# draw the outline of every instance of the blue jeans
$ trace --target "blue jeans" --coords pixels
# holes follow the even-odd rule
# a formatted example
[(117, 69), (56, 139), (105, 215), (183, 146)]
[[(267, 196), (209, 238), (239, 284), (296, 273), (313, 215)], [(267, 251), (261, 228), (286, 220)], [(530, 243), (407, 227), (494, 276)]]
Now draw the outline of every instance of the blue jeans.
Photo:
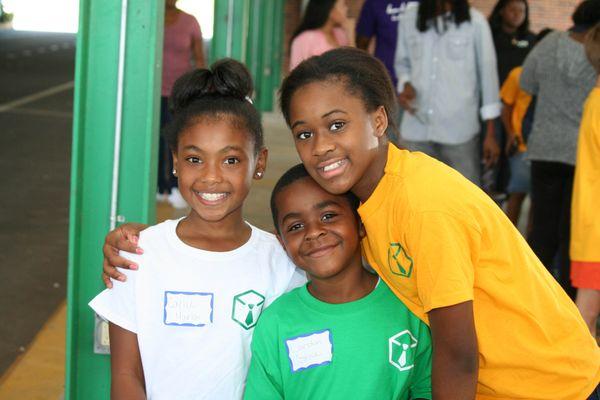
[(509, 193), (529, 193), (531, 189), (531, 164), (529, 160), (526, 160), (526, 153), (518, 152), (509, 158), (510, 176), (507, 191)]

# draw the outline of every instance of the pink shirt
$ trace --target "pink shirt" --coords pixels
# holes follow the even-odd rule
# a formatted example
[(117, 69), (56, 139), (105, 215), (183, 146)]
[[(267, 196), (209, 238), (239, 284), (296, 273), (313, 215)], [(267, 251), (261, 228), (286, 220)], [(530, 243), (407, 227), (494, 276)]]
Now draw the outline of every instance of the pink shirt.
[(164, 32), (163, 57), (163, 66), (161, 95), (166, 97), (170, 95), (174, 82), (182, 75), (190, 70), (193, 65), (193, 40), (202, 40), (201, 30), (199, 24), (193, 16), (183, 12), (180, 12), (178, 17), (174, 23), (165, 27)]
[[(292, 41), (290, 55), (290, 70), (292, 70), (300, 63), (304, 60), (313, 56), (318, 55), (337, 47), (332, 45), (327, 40), (325, 34), (319, 29), (314, 30), (308, 30), (302, 33)], [(345, 31), (340, 28), (334, 28), (334, 34), (340, 47), (349, 45), (349, 41)]]

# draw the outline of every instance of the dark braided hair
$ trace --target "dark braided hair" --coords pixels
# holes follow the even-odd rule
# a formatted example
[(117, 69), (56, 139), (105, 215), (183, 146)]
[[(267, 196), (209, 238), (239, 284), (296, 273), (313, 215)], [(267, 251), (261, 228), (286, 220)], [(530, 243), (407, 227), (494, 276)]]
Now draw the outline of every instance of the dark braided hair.
[[(419, 4), (417, 22), (417, 29), (421, 32), (426, 32), (432, 25), (437, 32), (438, 28), (438, 25), (433, 23), (436, 17), (444, 14), (442, 10), (446, 2), (452, 4), (452, 9), (451, 13), (453, 18), (453, 22), (458, 26), (464, 22), (470, 21), (470, 7), (467, 0), (421, 0)], [(444, 29), (446, 26), (444, 21), (444, 23)]]
[(298, 36), (305, 31), (309, 30), (318, 29), (324, 26), (328, 19), (331, 12), (335, 5), (337, 0), (310, 0), (307, 6), (300, 24), (293, 34), (290, 43)]
[(521, 39), (526, 37), (530, 33), (529, 28), (529, 5), (527, 0), (499, 0), (494, 7), (490, 15), (489, 20), (489, 24), (493, 35), (497, 35), (502, 29), (502, 18), (501, 13), (504, 8), (514, 1), (518, 1), (522, 2), (525, 6), (525, 18), (523, 22), (517, 29), (516, 34), (517, 38)]

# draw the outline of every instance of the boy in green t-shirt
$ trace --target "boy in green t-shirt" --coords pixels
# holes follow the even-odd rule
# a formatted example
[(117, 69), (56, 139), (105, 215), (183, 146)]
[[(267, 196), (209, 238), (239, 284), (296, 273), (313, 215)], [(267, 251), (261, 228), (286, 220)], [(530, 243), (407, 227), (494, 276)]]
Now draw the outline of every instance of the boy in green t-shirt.
[(271, 207), (278, 238), (295, 264), (305, 271), (309, 278), (309, 283), (282, 296), (264, 311), (255, 330), (252, 343), (252, 359), (246, 386), (245, 399), (317, 399), (431, 399), (431, 342), (429, 328), (409, 311), (377, 276), (363, 268), (361, 255), (360, 240), (364, 233), (356, 211), (358, 203), (353, 195), (333, 195), (321, 188), (308, 174), (300, 163), (284, 174), (274, 188), (271, 199)]

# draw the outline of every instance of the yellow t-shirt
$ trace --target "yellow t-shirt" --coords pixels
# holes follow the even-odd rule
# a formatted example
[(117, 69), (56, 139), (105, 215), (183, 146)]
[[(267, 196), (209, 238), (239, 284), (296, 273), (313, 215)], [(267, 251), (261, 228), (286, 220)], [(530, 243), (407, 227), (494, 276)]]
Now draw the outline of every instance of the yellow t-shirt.
[[(585, 104), (579, 135), (572, 204), (572, 217), (570, 254), (574, 268), (600, 270), (600, 215), (598, 209), (600, 202), (600, 88), (596, 87), (592, 90)], [(597, 273), (587, 276), (590, 280)]]
[(372, 195), (358, 210), (368, 234), (363, 244), (366, 257), (382, 278), (415, 315), (428, 324), (427, 312), (435, 308), (453, 305), (472, 300), (479, 351), (479, 378), (477, 400), (508, 399), (571, 400), (586, 399), (600, 380), (600, 351), (574, 304), (537, 258), (524, 239), (498, 206), (482, 191), (453, 169), (423, 154), (401, 150), (390, 144), (385, 173)]
[(500, 92), (500, 96), (503, 102), (508, 105), (513, 106), (511, 117), (511, 122), (513, 130), (517, 136), (521, 139), (519, 142), (519, 151), (523, 153), (527, 149), (522, 136), (522, 122), (531, 101), (531, 95), (521, 89), (519, 85), (519, 79), (523, 68), (519, 66), (511, 70), (511, 71), (503, 84)]

